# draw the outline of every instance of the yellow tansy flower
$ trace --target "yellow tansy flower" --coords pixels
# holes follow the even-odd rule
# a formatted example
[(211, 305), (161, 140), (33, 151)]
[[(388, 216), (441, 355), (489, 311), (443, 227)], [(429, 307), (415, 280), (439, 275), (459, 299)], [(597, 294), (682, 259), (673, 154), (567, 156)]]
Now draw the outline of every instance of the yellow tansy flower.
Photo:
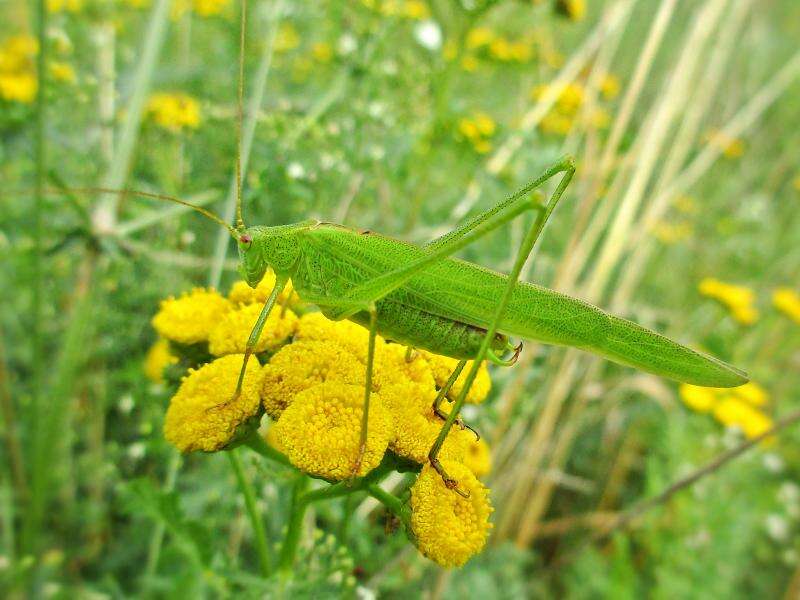
[(775, 308), (782, 312), (796, 323), (800, 325), (800, 295), (793, 289), (785, 287), (775, 289), (772, 296), (772, 301)]
[(168, 340), (160, 337), (151, 347), (148, 351), (144, 363), (144, 371), (147, 378), (156, 383), (163, 383), (164, 379), (163, 374), (166, 367), (177, 362), (178, 358), (171, 353)]
[(150, 98), (146, 107), (146, 111), (150, 119), (159, 126), (172, 132), (178, 132), (183, 129), (198, 129), (200, 122), (200, 107), (198, 101), (187, 94), (179, 93), (154, 93)]
[(299, 393), (317, 384), (328, 381), (333, 381), (364, 386), (366, 372), (365, 365), (347, 349), (333, 342), (308, 340), (291, 343), (279, 350), (265, 366), (261, 395), (265, 410), (271, 417), (278, 419)]
[(412, 350), (411, 360), (406, 360), (407, 348), (400, 344), (391, 343), (380, 346), (374, 369), (376, 383), (379, 387), (384, 383), (395, 383), (399, 380), (408, 380), (422, 385), (433, 391), (435, 384), (433, 372), (429, 363), (420, 352)]
[(38, 91), (38, 82), (34, 59), (38, 51), (38, 41), (30, 35), (18, 35), (6, 39), (0, 47), (0, 98), (9, 101), (23, 103), (32, 103), (36, 96)]
[(621, 87), (619, 80), (614, 74), (605, 74), (600, 81), (600, 91), (603, 97), (607, 100), (612, 100), (618, 95)]
[(466, 47), (471, 50), (475, 50), (484, 46), (488, 46), (496, 37), (494, 31), (485, 27), (476, 27), (469, 31), (466, 38)]
[[(432, 388), (407, 380), (406, 381), (386, 384), (381, 387), (381, 395), (385, 405), (392, 417), (395, 429), (390, 448), (398, 455), (418, 463), (423, 464), (427, 462), (430, 449), (441, 431), (444, 421), (433, 413), (433, 403), (437, 394)], [(444, 459), (464, 461), (471, 434), (454, 426), (443, 444), (440, 456)]]
[(158, 312), (152, 320), (153, 326), (162, 337), (181, 344), (193, 344), (207, 341), (211, 331), (225, 314), (231, 310), (231, 304), (214, 289), (195, 288), (190, 293), (185, 293), (177, 299), (172, 297), (162, 301)]
[(679, 387), (679, 394), (681, 399), (687, 407), (697, 412), (709, 412), (714, 406), (718, 397), (717, 390), (713, 388), (702, 387), (689, 384), (681, 384)]
[[(361, 361), (366, 362), (368, 352), (369, 330), (349, 320), (335, 321), (328, 320), (320, 311), (304, 314), (300, 319), (295, 336), (296, 341), (326, 341), (333, 342), (347, 349)], [(386, 342), (379, 334), (376, 338), (376, 351), (380, 352), (379, 348)]]
[(409, 19), (420, 20), (426, 19), (430, 17), (430, 10), (427, 4), (421, 0), (406, 0), (403, 9), (404, 16)]
[[(258, 303), (263, 305), (266, 301), (274, 288), (276, 281), (276, 276), (272, 270), (268, 269), (262, 279), (255, 288), (251, 288), (245, 281), (241, 280), (235, 282), (230, 289), (228, 296), (229, 300), (235, 304), (245, 304)], [(297, 304), (297, 297), (294, 293), (294, 291), (290, 280), (278, 296), (277, 303), (282, 305), (288, 302), (290, 306)]]
[(491, 471), (491, 453), (488, 444), (482, 438), (478, 440), (473, 440), (468, 446), (466, 455), (464, 459), (464, 463), (473, 473), (478, 478), (485, 476)]
[(746, 325), (754, 323), (758, 318), (759, 314), (754, 305), (755, 301), (755, 293), (747, 287), (730, 284), (713, 278), (705, 278), (698, 284), (698, 290), (703, 295), (715, 299), (725, 305), (730, 311), (735, 320)]
[(49, 64), (50, 71), (53, 78), (56, 81), (73, 84), (77, 81), (77, 77), (73, 67), (68, 63), (60, 61), (54, 61)]
[(55, 13), (64, 12), (75, 13), (79, 12), (83, 7), (83, 0), (47, 0), (46, 4), (48, 12)]
[(568, 18), (573, 21), (578, 21), (583, 19), (586, 14), (586, 4), (585, 0), (556, 0), (555, 5), (556, 12)]
[(748, 438), (754, 438), (771, 428), (772, 424), (771, 418), (752, 406), (746, 402), (732, 395), (722, 398), (714, 409), (714, 417), (721, 423), (728, 427), (734, 426), (739, 427)]
[(333, 50), (330, 44), (325, 42), (317, 42), (312, 45), (311, 52), (313, 57), (318, 61), (322, 63), (329, 63), (333, 57)]
[(452, 461), (443, 461), (444, 470), (459, 482), (459, 488), (469, 494), (466, 498), (447, 488), (439, 474), (429, 465), (425, 465), (411, 490), (411, 526), (416, 545), (424, 555), (443, 567), (457, 567), (462, 565), (484, 547), (491, 526), (489, 518), (493, 510), (489, 501), (488, 490), (465, 465)]
[(461, 136), (471, 143), (474, 150), (481, 154), (489, 152), (492, 147), (490, 140), (494, 135), (496, 131), (496, 123), (488, 114), (481, 112), (475, 112), (472, 117), (466, 118), (461, 118), (458, 122), (457, 128)]
[[(422, 353), (432, 369), (436, 385), (440, 388), (444, 386), (456, 367), (459, 360), (423, 351)], [(485, 361), (479, 369), (465, 400), (467, 403), (476, 404), (483, 402), (491, 391), (491, 381), (486, 363)], [(462, 390), (467, 376), (472, 367), (473, 361), (468, 361), (458, 378), (448, 392), (448, 398), (455, 400)]]
[(282, 53), (287, 52), (296, 48), (300, 45), (300, 37), (295, 27), (289, 23), (283, 23), (280, 26), (276, 35), (274, 43), (274, 51), (277, 53)]
[(202, 17), (208, 17), (221, 14), (225, 8), (229, 5), (229, 0), (193, 0), (193, 9), (196, 14)]
[[(328, 381), (313, 386), (296, 395), (291, 405), (287, 407), (274, 427), (278, 446), (298, 469), (315, 476), (333, 480), (342, 480), (352, 476), (359, 452), (361, 424), (364, 396), (363, 386), (351, 385), (338, 381)], [(364, 476), (380, 463), (394, 431), (390, 416), (383, 403), (379, 394), (373, 393), (370, 399), (366, 447), (359, 469), (355, 475)]]
[(707, 132), (705, 137), (708, 143), (718, 147), (725, 158), (732, 159), (740, 158), (745, 153), (745, 145), (743, 140), (728, 135), (719, 130), (714, 129)]
[(751, 381), (739, 387), (724, 390), (735, 395), (744, 400), (754, 407), (764, 407), (768, 402), (769, 396), (766, 390), (755, 382)]
[[(230, 354), (244, 353), (246, 349), (246, 344), (250, 334), (257, 321), (263, 307), (258, 304), (249, 304), (225, 314), (209, 334), (209, 350), (212, 355), (219, 356)], [(256, 353), (274, 349), (286, 341), (294, 332), (297, 326), (298, 318), (290, 309), (282, 310), (276, 306), (268, 317), (255, 349)]]
[(183, 452), (198, 450), (210, 452), (222, 449), (231, 442), (239, 426), (258, 415), (260, 403), (259, 394), (262, 372), (262, 368), (256, 360), (249, 360), (241, 393), (234, 401), (233, 397), (243, 360), (243, 355), (228, 355), (205, 365), (197, 370), (191, 370), (172, 399), (165, 418), (164, 431), (166, 439)]

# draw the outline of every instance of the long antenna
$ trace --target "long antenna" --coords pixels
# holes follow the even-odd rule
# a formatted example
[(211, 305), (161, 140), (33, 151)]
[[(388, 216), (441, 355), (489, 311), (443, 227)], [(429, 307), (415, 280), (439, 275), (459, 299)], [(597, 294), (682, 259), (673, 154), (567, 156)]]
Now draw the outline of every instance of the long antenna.
[(247, 4), (247, 0), (241, 0), (240, 40), (239, 55), (238, 91), (237, 108), (237, 140), (236, 163), (236, 228), (241, 231), (245, 227), (243, 219), (242, 208), (242, 169), (241, 165), (242, 141), (243, 103), (244, 73), (244, 58)]
[(119, 190), (100, 187), (88, 187), (86, 188), (47, 189), (43, 192), (50, 194), (60, 194), (65, 192), (69, 192), (83, 194), (94, 194), (101, 193), (123, 195), (134, 195), (162, 201), (172, 202), (189, 208), (201, 214), (207, 218), (224, 227), (228, 230), (235, 239), (239, 240), (239, 235), (237, 231), (216, 214), (204, 208), (192, 204), (179, 198), (163, 194), (127, 189)]

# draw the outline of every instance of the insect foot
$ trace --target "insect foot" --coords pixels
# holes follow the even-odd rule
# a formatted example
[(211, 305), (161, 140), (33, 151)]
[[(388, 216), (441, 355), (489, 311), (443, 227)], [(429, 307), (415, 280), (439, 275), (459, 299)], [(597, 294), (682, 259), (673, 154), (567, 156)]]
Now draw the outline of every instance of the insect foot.
[[(462, 431), (467, 429), (473, 433), (476, 438), (476, 442), (480, 440), (481, 438), (480, 434), (471, 426), (465, 423), (459, 415), (454, 422)], [(436, 416), (443, 420), (443, 421), (447, 419), (448, 414), (443, 411), (437, 405), (434, 401), (433, 407), (433, 411)]]
[(434, 457), (430, 457), (430, 465), (440, 476), (446, 488), (454, 491), (464, 498), (470, 498), (470, 492), (459, 489), (459, 485), (458, 481), (447, 474), (438, 458)]

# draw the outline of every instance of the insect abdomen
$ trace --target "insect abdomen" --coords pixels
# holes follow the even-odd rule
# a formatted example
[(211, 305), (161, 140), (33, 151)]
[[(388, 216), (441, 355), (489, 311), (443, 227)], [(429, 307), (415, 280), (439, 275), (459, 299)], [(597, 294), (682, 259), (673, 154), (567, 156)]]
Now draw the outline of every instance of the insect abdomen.
[[(476, 355), (486, 333), (484, 329), (429, 313), (403, 304), (390, 299), (385, 299), (377, 303), (378, 318), (377, 329), (382, 336), (392, 341), (416, 348), (424, 349), (434, 353), (459, 359), (470, 359)], [(497, 356), (503, 356), (509, 346), (508, 337), (497, 333), (491, 347)], [(361, 312), (354, 315), (350, 319), (367, 327), (369, 326), (369, 313)]]

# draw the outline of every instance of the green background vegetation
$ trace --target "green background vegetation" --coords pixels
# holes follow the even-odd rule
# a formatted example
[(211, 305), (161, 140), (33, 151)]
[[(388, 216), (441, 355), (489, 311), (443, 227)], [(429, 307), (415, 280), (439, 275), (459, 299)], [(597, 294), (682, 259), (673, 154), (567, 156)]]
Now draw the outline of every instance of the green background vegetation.
[[(572, 352), (529, 344), (518, 367), (495, 371), (491, 401), (466, 415), (494, 448), (493, 492), (495, 531), (486, 550), (462, 569), (446, 573), (421, 557), (370, 503), (330, 502), (313, 510), (318, 533), (304, 541), (294, 579), (278, 584), (259, 578), (252, 537), (229, 463), (222, 454), (179, 456), (160, 435), (169, 391), (144, 379), (141, 362), (155, 335), (148, 324), (160, 298), (201, 284), (227, 287), (236, 278), (231, 243), (214, 225), (169, 206), (93, 194), (34, 196), (37, 176), (45, 187), (127, 186), (181, 196), (225, 212), (234, 171), (239, 5), (219, 4), (220, 13), (203, 17), (203, 5), (178, 11), (166, 0), (138, 3), (87, 1), (48, 12), (47, 61), (71, 65), (75, 79), (50, 72), (41, 103), (0, 99), (0, 398), (3, 408), (0, 484), (0, 589), (21, 598), (30, 592), (51, 597), (353, 595), (359, 585), (383, 597), (523, 597), (790, 598), (800, 594), (799, 429), (788, 430), (599, 542), (586, 543), (616, 515), (739, 442), (740, 434), (681, 404), (676, 385)], [(767, 412), (776, 418), (800, 407), (800, 327), (770, 304), (775, 287), (800, 288), (800, 57), (800, 6), (793, 0), (620, 0), (590, 1), (585, 18), (574, 21), (555, 14), (550, 3), (430, 1), (419, 14), (382, 14), (379, 3), (249, 1), (245, 98), (263, 94), (257, 112), (244, 115), (256, 127), (245, 175), (246, 222), (277, 225), (312, 217), (421, 242), (452, 228), (459, 218), (494, 204), (568, 151), (577, 157), (578, 173), (525, 277), (594, 302), (744, 367), (770, 395)], [(271, 541), (279, 539), (290, 491), (290, 475), (245, 456), (245, 468), (256, 487)], [(534, 87), (559, 81), (578, 83), (582, 99), (563, 134), (536, 123)], [(756, 294), (759, 318), (746, 326), (696, 289), (706, 276), (744, 285)], [(152, 92), (186, 93), (199, 103), (198, 126), (163, 128), (147, 105)], [(500, 271), (509, 267), (522, 222), (465, 250), (464, 257)], [(17, 0), (3, 5), (1, 40), (36, 31), (37, 7)], [(468, 48), (469, 31), (479, 26), (532, 49), (529, 57), (506, 61), (497, 47)], [(488, 150), (466, 135), (464, 121), (484, 112), (494, 122)], [(619, 79), (619, 95), (596, 92), (607, 73)], [(653, 43), (657, 15), (666, 16), (664, 36)], [(720, 142), (719, 131), (730, 125), (733, 139)], [(627, 97), (638, 76), (641, 90)]]

